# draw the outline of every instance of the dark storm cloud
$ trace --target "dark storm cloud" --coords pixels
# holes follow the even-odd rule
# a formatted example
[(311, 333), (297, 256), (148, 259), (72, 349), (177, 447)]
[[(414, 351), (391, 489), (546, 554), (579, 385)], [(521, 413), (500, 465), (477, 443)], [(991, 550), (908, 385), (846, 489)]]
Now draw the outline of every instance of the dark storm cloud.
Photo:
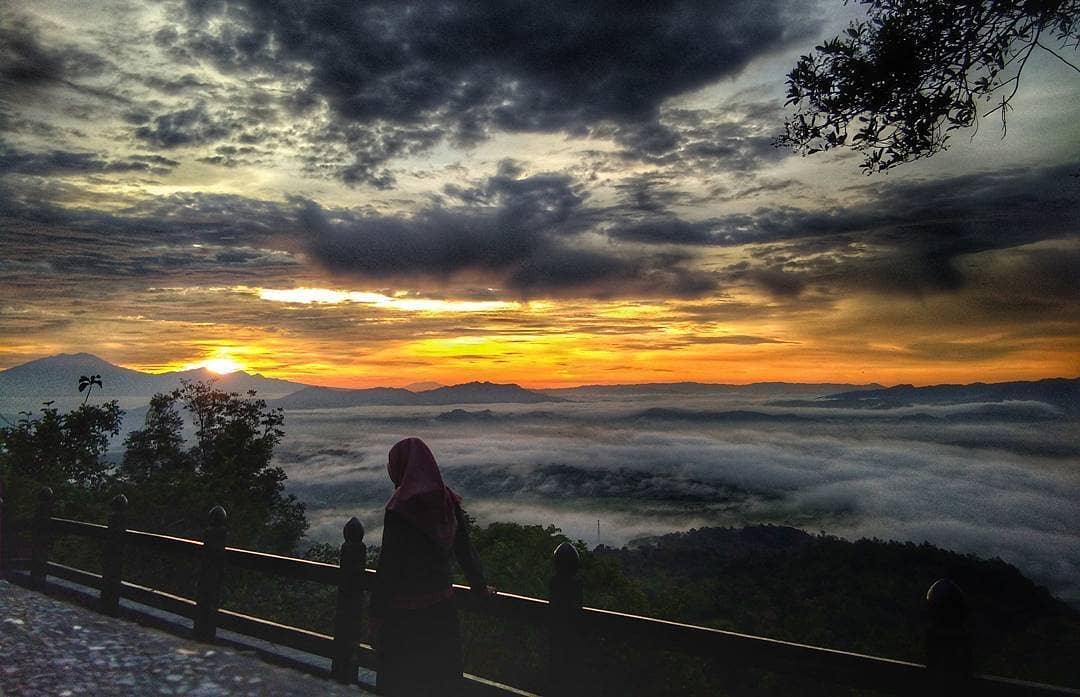
[(73, 79), (98, 75), (109, 66), (107, 62), (97, 55), (71, 45), (57, 47), (44, 45), (30, 25), (23, 21), (16, 20), (8, 26), (0, 26), (0, 84), (6, 84), (10, 87), (28, 87), (57, 82), (67, 82)]
[(153, 119), (152, 126), (142, 126), (133, 131), (136, 137), (153, 145), (167, 149), (183, 146), (196, 145), (222, 140), (227, 138), (240, 129), (239, 124), (211, 113), (202, 102), (190, 108), (179, 110), (160, 115)]
[(220, 166), (232, 168), (257, 164), (259, 161), (258, 157), (262, 154), (260, 150), (253, 146), (244, 146), (222, 145), (214, 149), (214, 155), (198, 158), (199, 161)]
[(181, 194), (150, 199), (114, 212), (98, 212), (85, 208), (43, 203), (43, 193), (55, 190), (32, 184), (38, 179), (10, 174), (0, 179), (0, 238), (3, 242), (5, 259), (22, 266), (6, 268), (2, 287), (17, 297), (39, 297), (75, 292), (81, 298), (133, 289), (143, 290), (149, 284), (211, 285), (266, 282), (273, 278), (298, 278), (298, 261), (276, 242), (282, 232), (294, 228), (292, 207), (229, 195)]
[(855, 189), (866, 203), (819, 211), (809, 211), (792, 208), (760, 208), (751, 216), (738, 216), (726, 219), (726, 231), (717, 242), (727, 245), (777, 242), (838, 235), (872, 233), (876, 242), (917, 243), (919, 247), (936, 248), (955, 254), (1007, 247), (1076, 233), (1079, 214), (1080, 188), (1068, 175), (1076, 164), (1055, 167), (982, 173), (927, 181), (878, 184)]
[(85, 80), (100, 76), (113, 68), (112, 64), (101, 56), (74, 44), (50, 45), (42, 41), (35, 26), (22, 17), (10, 15), (0, 19), (0, 67), (0, 86), (9, 98), (1, 104), (3, 113), (9, 111), (14, 105), (10, 98), (18, 95), (30, 98), (40, 90), (61, 86), (95, 99), (123, 103), (129, 102), (122, 94), (85, 84)]
[(700, 245), (713, 243), (715, 236), (714, 224), (709, 223), (690, 223), (668, 214), (650, 219), (625, 225), (613, 227), (613, 235), (620, 239), (629, 241), (660, 244), (675, 244)]
[(523, 295), (581, 293), (596, 297), (636, 294), (698, 296), (716, 289), (712, 275), (690, 269), (693, 256), (680, 251), (646, 252), (583, 242), (584, 233), (594, 230), (602, 210), (586, 207), (584, 191), (568, 176), (547, 173), (521, 178), (515, 164), (504, 161), (499, 173), (474, 188), (448, 187), (445, 192), (451, 203), (440, 201), (410, 216), (360, 215), (346, 211), (327, 211), (310, 201), (301, 212), (300, 221), (309, 234), (308, 250), (315, 261), (334, 273), (374, 279), (409, 278), (446, 278), (474, 272)]
[[(111, 214), (42, 203), (48, 192), (71, 197), (83, 195), (78, 189), (59, 190), (18, 172), (0, 180), (0, 215), (13, 222), (2, 230), (10, 259), (49, 259), (54, 274), (78, 274), (80, 278), (187, 278), (187, 283), (206, 283), (242, 268), (288, 270), (297, 263), (291, 252), (302, 251), (317, 268), (342, 276), (389, 283), (411, 281), (429, 287), (468, 277), (522, 296), (653, 297), (697, 297), (716, 290), (715, 275), (693, 269), (694, 254), (678, 250), (656, 251), (611, 243), (597, 224), (605, 209), (588, 207), (586, 191), (573, 179), (557, 173), (522, 177), (519, 165), (504, 161), (496, 174), (472, 187), (450, 187), (427, 207), (413, 214), (377, 215), (324, 207), (303, 198), (281, 203), (231, 195), (183, 193), (144, 199)], [(296, 231), (307, 233), (298, 243)], [(85, 169), (87, 159), (75, 158)]]
[[(1043, 241), (1080, 238), (1080, 188), (1069, 174), (1077, 168), (1073, 165), (983, 173), (937, 180), (879, 184), (853, 189), (865, 202), (820, 211), (776, 206), (691, 223), (668, 212), (665, 200), (652, 195), (649, 181), (628, 189), (628, 208), (643, 214), (637, 219), (611, 226), (608, 233), (615, 239), (645, 243), (749, 248), (753, 262), (742, 262), (727, 269), (728, 280), (747, 281), (781, 297), (796, 297), (808, 286), (912, 295), (959, 290), (968, 284), (963, 257), (981, 252), (1010, 249)], [(1075, 276), (1064, 263), (1059, 263), (1050, 278)], [(1045, 276), (1035, 273), (1032, 283), (1046, 285)], [(1009, 273), (1021, 272), (1019, 265), (1002, 271)]]
[[(653, 153), (669, 151), (678, 139), (657, 122), (660, 105), (669, 98), (738, 74), (750, 61), (809, 35), (817, 26), (810, 3), (752, 2), (745, 0), (705, 0), (665, 3), (563, 0), (549, 3), (492, 1), (332, 3), (236, 2), (189, 1), (184, 30), (171, 27), (156, 34), (155, 41), (177, 58), (199, 57), (230, 73), (284, 72), (304, 79), (295, 104), (301, 109), (325, 100), (358, 157), (355, 165), (341, 173), (347, 180), (386, 186), (390, 183), (380, 165), (407, 148), (426, 147), (446, 137), (462, 145), (485, 140), (492, 131), (589, 133), (595, 127), (616, 125), (625, 141)], [(706, 142), (688, 144), (700, 157), (731, 157), (738, 147), (720, 143), (721, 152), (705, 152)], [(378, 126), (377, 132), (349, 129), (351, 125)]]
[(192, 92), (199, 92), (214, 88), (212, 84), (190, 72), (178, 77), (164, 77), (153, 75), (146, 77), (145, 82), (148, 86), (168, 95), (180, 95)]
[(104, 159), (96, 153), (82, 152), (52, 151), (41, 153), (20, 152), (0, 146), (0, 175), (9, 174), (40, 176), (59, 176), (85, 174), (108, 173), (144, 172), (148, 174), (161, 175), (166, 174), (180, 163), (158, 155), (134, 155), (121, 159)]
[(682, 171), (723, 171), (747, 174), (790, 156), (790, 152), (774, 147), (775, 124), (783, 121), (784, 115), (779, 103), (733, 103), (725, 104), (722, 111), (707, 110), (667, 109), (662, 114), (662, 122), (618, 124), (606, 129), (594, 129), (595, 134), (609, 135), (625, 149), (618, 154), (624, 159), (643, 161), (654, 165), (676, 167)]

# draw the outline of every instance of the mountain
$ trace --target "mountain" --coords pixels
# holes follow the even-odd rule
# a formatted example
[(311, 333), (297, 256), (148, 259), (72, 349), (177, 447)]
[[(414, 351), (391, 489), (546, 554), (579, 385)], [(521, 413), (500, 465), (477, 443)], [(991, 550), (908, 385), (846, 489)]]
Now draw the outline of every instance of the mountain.
[(342, 408), (356, 406), (414, 406), (435, 405), (560, 402), (566, 400), (524, 389), (517, 385), (485, 382), (473, 382), (452, 386), (440, 386), (416, 392), (399, 388), (348, 389), (311, 386), (239, 371), (220, 376), (203, 368), (158, 374), (145, 373), (117, 366), (88, 353), (54, 355), (0, 371), (0, 413), (11, 414), (23, 410), (36, 411), (44, 401), (52, 401), (59, 410), (69, 410), (81, 403), (85, 394), (77, 391), (78, 378), (82, 375), (100, 375), (103, 386), (94, 390), (90, 399), (96, 401), (116, 399), (124, 409), (133, 410), (143, 407), (155, 393), (168, 391), (180, 385), (182, 380), (195, 381), (213, 380), (219, 387), (228, 391), (243, 393), (254, 390), (258, 396), (286, 409)]
[(77, 384), (80, 376), (101, 375), (103, 388), (95, 388), (94, 397), (105, 395), (120, 397), (151, 395), (160, 388), (161, 380), (158, 376), (116, 366), (88, 353), (56, 355), (32, 361), (0, 372), (0, 400), (7, 401), (30, 400), (25, 408), (35, 408), (39, 402), (49, 400), (82, 401), (84, 394), (77, 393)]
[(243, 393), (254, 389), (261, 398), (277, 399), (307, 386), (239, 371), (224, 376), (202, 369), (156, 374), (145, 373), (117, 366), (89, 353), (57, 354), (0, 371), (0, 412), (11, 413), (22, 410), (36, 411), (44, 401), (53, 401), (57, 409), (68, 410), (82, 403), (85, 394), (77, 391), (79, 376), (101, 375), (102, 387), (94, 389), (89, 399), (96, 402), (115, 399), (127, 410), (145, 405), (152, 395), (179, 387), (182, 380), (196, 381), (213, 380), (224, 390)]
[(606, 399), (622, 399), (647, 396), (709, 396), (726, 395), (756, 398), (765, 398), (781, 396), (801, 396), (805, 398), (815, 398), (847, 390), (866, 389), (881, 389), (881, 385), (875, 383), (862, 385), (827, 383), (804, 383), (762, 382), (742, 385), (734, 384), (687, 382), (623, 384), (615, 385), (587, 385), (576, 387), (535, 390), (542, 394), (574, 400)]
[(528, 403), (561, 402), (568, 400), (534, 391), (527, 390), (515, 384), (503, 384), (487, 382), (470, 382), (468, 383), (435, 389), (417, 394), (423, 404), (436, 405), (490, 403)]
[(399, 388), (383, 388), (351, 389), (320, 387), (307, 387), (276, 401), (273, 405), (289, 409), (326, 409), (363, 406), (420, 406), (466, 404), (525, 403), (560, 402), (565, 400), (525, 389), (515, 384), (501, 384), (486, 382), (471, 382), (464, 384), (417, 392)]
[(1017, 402), (1037, 402), (1049, 405), (1066, 414), (1075, 415), (1080, 413), (1080, 379), (1055, 378), (1035, 381), (1023, 381), (999, 383), (976, 383), (964, 385), (948, 384), (920, 387), (901, 385), (890, 388), (846, 391), (824, 396), (816, 400), (796, 403), (786, 402), (790, 406), (802, 406), (886, 409), (912, 406), (974, 404)]
[(405, 385), (403, 389), (413, 392), (422, 392), (436, 389), (446, 386), (440, 383), (431, 381), (427, 381), (423, 382), (418, 382)]
[(418, 394), (399, 388), (380, 388), (354, 389), (311, 386), (300, 390), (276, 401), (273, 406), (288, 409), (329, 409), (362, 406), (406, 406), (418, 404)]
[(269, 399), (277, 399), (306, 388), (304, 384), (280, 379), (268, 378), (256, 373), (248, 373), (244, 371), (237, 371), (223, 375), (214, 373), (204, 368), (162, 374), (166, 376), (173, 376), (172, 380), (175, 384), (179, 384), (180, 380), (197, 381), (214, 380), (217, 386), (225, 390), (243, 394), (251, 390), (255, 390), (260, 398)]

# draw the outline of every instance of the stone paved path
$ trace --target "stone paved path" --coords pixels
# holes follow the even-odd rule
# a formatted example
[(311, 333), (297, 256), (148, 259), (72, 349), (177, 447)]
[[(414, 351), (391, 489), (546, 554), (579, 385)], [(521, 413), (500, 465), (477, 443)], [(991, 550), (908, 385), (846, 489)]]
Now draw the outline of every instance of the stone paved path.
[(232, 649), (201, 644), (123, 620), (117, 619), (0, 581), (0, 697), (73, 697), (77, 695), (120, 697), (149, 697), (155, 695), (183, 695), (194, 697), (315, 695), (360, 697), (371, 693), (270, 664)]

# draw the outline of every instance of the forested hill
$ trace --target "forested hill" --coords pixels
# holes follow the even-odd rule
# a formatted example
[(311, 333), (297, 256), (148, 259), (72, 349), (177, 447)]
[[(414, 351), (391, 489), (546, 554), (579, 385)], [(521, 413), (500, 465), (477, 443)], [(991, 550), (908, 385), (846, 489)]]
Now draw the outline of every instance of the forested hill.
[(596, 555), (616, 560), (623, 573), (644, 590), (650, 610), (659, 616), (691, 623), (829, 647), (921, 662), (924, 625), (923, 596), (935, 579), (950, 577), (966, 592), (976, 643), (976, 667), (979, 671), (1075, 686), (1080, 685), (1080, 668), (1074, 658), (1080, 655), (1080, 613), (1022, 575), (1016, 568), (1000, 560), (988, 560), (947, 551), (930, 545), (866, 540), (851, 542), (780, 526), (756, 526), (740, 529), (708, 528), (638, 540), (623, 549), (597, 548)]

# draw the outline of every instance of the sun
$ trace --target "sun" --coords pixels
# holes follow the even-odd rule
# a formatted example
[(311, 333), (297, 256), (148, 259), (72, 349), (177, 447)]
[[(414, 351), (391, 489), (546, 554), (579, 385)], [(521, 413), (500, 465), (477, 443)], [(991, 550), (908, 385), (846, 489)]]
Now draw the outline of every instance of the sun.
[(244, 369), (243, 365), (229, 358), (215, 358), (208, 359), (200, 363), (198, 367), (204, 368), (211, 372), (222, 375), (231, 373)]

